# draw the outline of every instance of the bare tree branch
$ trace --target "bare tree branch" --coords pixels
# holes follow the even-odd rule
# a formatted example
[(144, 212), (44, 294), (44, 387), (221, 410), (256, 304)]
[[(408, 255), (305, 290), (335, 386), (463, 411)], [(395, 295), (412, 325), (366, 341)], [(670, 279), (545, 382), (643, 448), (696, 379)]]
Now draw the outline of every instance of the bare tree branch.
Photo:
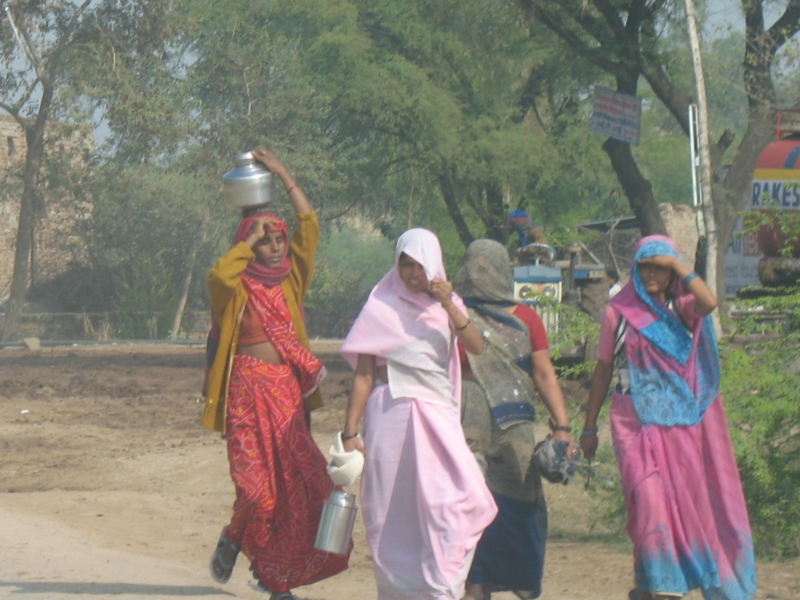
[(530, 11), (527, 11), (541, 21), (569, 45), (571, 49), (593, 64), (610, 73), (617, 73), (619, 69), (617, 63), (608, 59), (605, 55), (596, 48), (591, 47), (559, 19), (554, 15), (542, 8), (540, 4), (532, 0), (525, 0), (525, 4), (529, 5)]
[[(41, 58), (36, 55), (27, 29), (24, 25), (24, 20), (18, 11), (18, 5), (10, 5), (5, 7), (6, 14), (7, 13), (19, 45), (24, 47), (19, 48), (31, 63), (38, 78), (41, 79), (44, 77), (44, 68), (41, 62)], [(19, 39), (21, 37), (21, 44)]]
[(59, 41), (51, 56), (49, 67), (52, 76), (54, 74), (62, 53), (70, 41), (75, 28), (77, 25), (80, 17), (92, 2), (94, 0), (85, 0), (72, 16)]
[(19, 113), (22, 109), (25, 104), (29, 101), (33, 94), (36, 88), (38, 83), (42, 83), (44, 85), (43, 81), (37, 77), (28, 87), (27, 91), (21, 96), (15, 104), (15, 113)]
[(626, 44), (627, 34), (625, 25), (620, 17), (619, 12), (608, 0), (592, 0), (592, 2), (597, 8), (603, 16), (606, 22), (617, 40), (622, 45)]
[(689, 135), (689, 123), (687, 107), (691, 102), (691, 98), (678, 90), (673, 84), (663, 69), (663, 62), (656, 50), (656, 36), (652, 19), (644, 22), (642, 29), (642, 74), (655, 94), (664, 104), (680, 125), (686, 135)]

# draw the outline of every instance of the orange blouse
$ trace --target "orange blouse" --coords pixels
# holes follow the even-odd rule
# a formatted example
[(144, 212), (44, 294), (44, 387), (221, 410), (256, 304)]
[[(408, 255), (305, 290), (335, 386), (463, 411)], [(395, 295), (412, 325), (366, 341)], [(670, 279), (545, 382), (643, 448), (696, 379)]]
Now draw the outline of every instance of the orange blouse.
[(252, 303), (248, 302), (245, 307), (240, 324), (238, 340), (238, 345), (250, 345), (262, 342), (269, 342), (270, 339)]

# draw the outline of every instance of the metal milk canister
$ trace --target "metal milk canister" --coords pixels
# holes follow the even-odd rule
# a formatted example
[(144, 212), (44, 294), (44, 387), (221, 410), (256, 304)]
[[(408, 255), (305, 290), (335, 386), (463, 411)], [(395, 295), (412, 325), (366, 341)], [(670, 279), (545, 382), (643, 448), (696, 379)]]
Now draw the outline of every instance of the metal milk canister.
[(234, 167), (222, 176), (222, 188), (223, 194), (230, 207), (247, 212), (260, 209), (274, 201), (276, 197), (275, 176), (253, 157), (252, 152), (245, 152), (234, 156)]
[(334, 488), (329, 499), (325, 501), (315, 543), (315, 548), (322, 551), (343, 555), (347, 554), (352, 536), (357, 511), (355, 495)]

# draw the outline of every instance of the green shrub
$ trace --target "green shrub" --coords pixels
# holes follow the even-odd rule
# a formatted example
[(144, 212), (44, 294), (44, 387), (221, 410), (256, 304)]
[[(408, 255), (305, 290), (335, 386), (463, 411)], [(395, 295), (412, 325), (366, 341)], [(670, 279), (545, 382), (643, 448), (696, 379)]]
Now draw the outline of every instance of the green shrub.
[(721, 348), (722, 368), (722, 393), (725, 400), (733, 442), (748, 505), (756, 550), (761, 558), (788, 558), (800, 555), (800, 374), (800, 336), (791, 334), (775, 341), (738, 348), (723, 344)]

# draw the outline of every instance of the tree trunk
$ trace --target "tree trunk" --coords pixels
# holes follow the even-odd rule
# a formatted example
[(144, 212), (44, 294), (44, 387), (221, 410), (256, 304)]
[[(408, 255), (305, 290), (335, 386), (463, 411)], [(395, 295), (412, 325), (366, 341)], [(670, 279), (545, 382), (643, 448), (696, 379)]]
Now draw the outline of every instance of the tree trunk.
[(444, 171), (438, 175), (439, 184), (447, 211), (453, 222), (456, 228), (458, 235), (465, 247), (474, 241), (474, 237), (471, 233), (458, 205), (452, 178), (446, 167), (444, 167)]
[(205, 240), (203, 235), (204, 223), (196, 235), (187, 265), (187, 270), (172, 327), (169, 338), (173, 340), (177, 339), (181, 324), (190, 289), (194, 267), (196, 262), (197, 255)]
[(638, 222), (642, 236), (657, 234), (666, 235), (666, 230), (659, 209), (652, 192), (652, 185), (641, 173), (632, 154), (630, 144), (609, 137), (602, 147), (610, 159), (615, 173), (623, 188)]
[(15, 341), (20, 323), (29, 282), (29, 266), (34, 216), (30, 194), (26, 194), (28, 188), (26, 175), (26, 183), (21, 200), (17, 234), (16, 239), (14, 265), (8, 304), (7, 304), (2, 336), (2, 342)]
[(27, 148), (23, 193), (20, 202), (20, 213), (15, 248), (14, 269), (1, 340), (5, 342), (17, 339), (29, 283), (30, 272), (29, 267), (35, 216), (35, 206), (38, 190), (40, 170), (44, 149), (44, 131), (53, 97), (53, 88), (45, 85), (36, 120), (32, 128), (26, 128)]
[(29, 280), (31, 289), (39, 282), (39, 258), (38, 253), (37, 226), (38, 216), (34, 209), (34, 216), (32, 224), (30, 255), (30, 273)]
[(487, 218), (485, 223), (488, 238), (495, 240), (506, 246), (508, 239), (508, 230), (505, 226), (506, 216), (502, 186), (496, 181), (490, 181), (486, 185)]
[(751, 110), (747, 130), (724, 180), (714, 188), (717, 223), (721, 239), (728, 242), (740, 212), (744, 210), (750, 198), (753, 174), (757, 160), (766, 145), (774, 139), (775, 112), (772, 106), (764, 105)]

